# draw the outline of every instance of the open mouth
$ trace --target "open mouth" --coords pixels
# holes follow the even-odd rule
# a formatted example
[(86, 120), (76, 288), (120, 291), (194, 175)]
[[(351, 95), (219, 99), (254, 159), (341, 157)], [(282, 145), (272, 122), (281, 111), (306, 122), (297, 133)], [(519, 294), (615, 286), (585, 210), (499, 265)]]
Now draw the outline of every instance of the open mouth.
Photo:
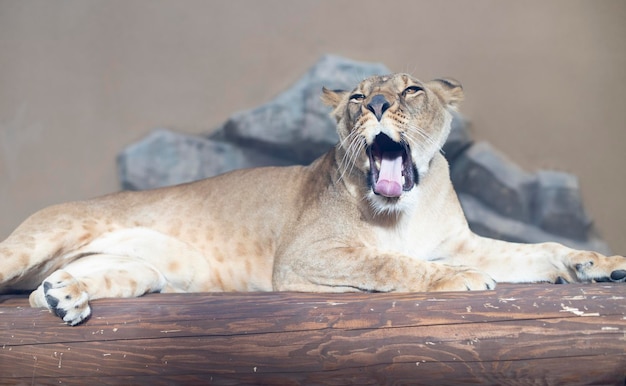
[(403, 142), (399, 143), (394, 141), (385, 134), (381, 133), (376, 136), (372, 145), (368, 147), (367, 151), (370, 162), (370, 173), (369, 178), (375, 194), (393, 198), (398, 197), (405, 191), (410, 191), (416, 183), (417, 178), (417, 174), (413, 166), (408, 144)]

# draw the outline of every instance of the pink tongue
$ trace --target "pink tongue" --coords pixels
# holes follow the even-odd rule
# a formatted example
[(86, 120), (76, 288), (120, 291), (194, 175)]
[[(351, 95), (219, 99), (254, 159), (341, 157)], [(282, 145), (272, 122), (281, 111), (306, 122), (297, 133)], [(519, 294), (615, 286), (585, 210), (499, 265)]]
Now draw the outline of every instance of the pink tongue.
[(385, 152), (382, 156), (378, 180), (373, 190), (377, 193), (387, 197), (399, 197), (402, 193), (402, 152)]

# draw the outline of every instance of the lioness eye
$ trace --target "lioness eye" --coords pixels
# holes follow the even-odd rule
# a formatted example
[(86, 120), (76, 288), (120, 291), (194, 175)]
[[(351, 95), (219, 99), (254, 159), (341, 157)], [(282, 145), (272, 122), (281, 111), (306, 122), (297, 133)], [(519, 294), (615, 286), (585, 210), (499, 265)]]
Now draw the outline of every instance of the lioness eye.
[(361, 94), (354, 94), (350, 97), (350, 101), (352, 102), (356, 102), (357, 103), (365, 99), (365, 95)]
[(415, 94), (423, 90), (421, 87), (417, 86), (410, 86), (406, 88), (402, 93), (403, 96)]

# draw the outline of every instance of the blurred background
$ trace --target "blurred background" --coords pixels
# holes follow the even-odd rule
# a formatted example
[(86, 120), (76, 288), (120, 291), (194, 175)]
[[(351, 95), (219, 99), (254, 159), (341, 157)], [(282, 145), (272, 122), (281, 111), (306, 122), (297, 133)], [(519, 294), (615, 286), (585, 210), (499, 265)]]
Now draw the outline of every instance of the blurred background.
[(291, 1), (287, 0), (173, 1), (145, 0), (16, 1), (0, 0), (0, 240), (5, 238), (24, 218), (42, 207), (59, 202), (88, 198), (119, 190), (114, 159), (120, 150), (159, 126), (189, 133), (207, 133), (222, 124), (233, 112), (259, 106), (290, 86), (326, 52), (358, 60), (383, 63), (394, 71), (408, 72), (423, 80), (449, 75), (463, 82), (467, 99), (460, 109), (472, 123), (474, 138), (488, 141), (528, 171), (547, 168), (571, 172), (579, 177), (587, 210), (615, 253), (626, 254), (626, 203), (623, 196), (626, 191), (626, 52), (626, 3), (622, 0), (536, 0), (517, 2), (491, 0)]

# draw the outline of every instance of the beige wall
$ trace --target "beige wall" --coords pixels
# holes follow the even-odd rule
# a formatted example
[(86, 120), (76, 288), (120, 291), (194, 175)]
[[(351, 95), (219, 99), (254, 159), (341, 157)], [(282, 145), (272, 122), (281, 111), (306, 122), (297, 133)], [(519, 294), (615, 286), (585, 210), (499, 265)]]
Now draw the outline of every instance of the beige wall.
[(614, 251), (626, 255), (626, 201), (623, 197), (626, 187), (626, 127), (626, 2), (621, 0), (447, 1), (236, 1), (14, 1), (0, 0), (0, 240), (30, 213), (48, 204), (94, 196), (117, 190), (114, 158), (119, 149), (156, 127), (167, 127), (189, 132), (205, 132), (223, 122), (232, 112), (262, 104), (292, 83), (324, 53), (334, 53), (360, 60), (383, 62), (395, 71), (408, 71), (421, 78), (452, 76), (464, 82), (467, 98), (462, 111), (474, 121), (475, 137), (488, 140), (530, 171), (544, 166), (579, 174), (587, 207)]

